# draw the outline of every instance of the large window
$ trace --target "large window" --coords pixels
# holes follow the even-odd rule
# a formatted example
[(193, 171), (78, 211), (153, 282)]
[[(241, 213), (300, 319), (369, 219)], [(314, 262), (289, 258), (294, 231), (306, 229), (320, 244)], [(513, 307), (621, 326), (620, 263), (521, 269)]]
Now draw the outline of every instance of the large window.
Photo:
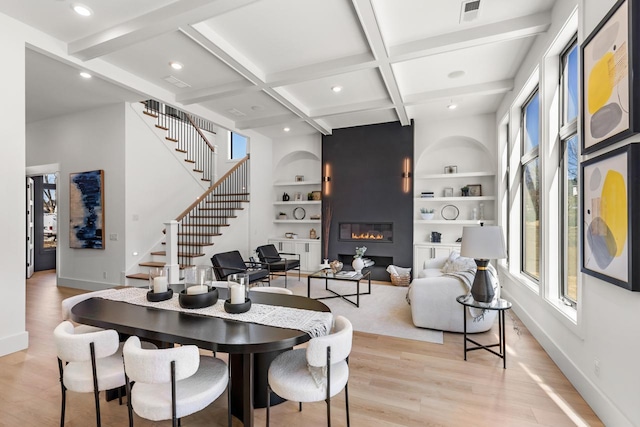
[(230, 131), (230, 159), (235, 160), (241, 159), (245, 157), (247, 153), (247, 137)]
[(563, 265), (560, 289), (561, 293), (560, 297), (567, 303), (573, 306), (577, 304), (578, 255), (579, 245), (578, 223), (579, 217), (578, 161), (578, 142), (577, 127), (578, 105), (578, 50), (577, 41), (575, 38), (561, 54), (561, 125), (559, 138), (562, 142), (561, 163), (563, 182), (563, 186), (561, 194), (562, 224), (562, 233), (561, 246)]
[(539, 93), (537, 88), (529, 98), (522, 108), (522, 153), (521, 162), (522, 208), (521, 229), (522, 243), (522, 258), (521, 262), (522, 272), (536, 280), (540, 280), (540, 212), (540, 164), (539, 160), (540, 122)]

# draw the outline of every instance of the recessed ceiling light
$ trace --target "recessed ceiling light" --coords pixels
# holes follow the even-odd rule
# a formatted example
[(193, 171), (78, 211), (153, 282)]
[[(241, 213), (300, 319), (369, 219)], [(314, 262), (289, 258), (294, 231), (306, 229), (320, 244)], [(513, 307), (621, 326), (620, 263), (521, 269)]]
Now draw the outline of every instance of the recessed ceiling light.
[(448, 77), (452, 79), (463, 77), (466, 74), (465, 71), (461, 70), (456, 70), (458, 71), (454, 71), (448, 74)]
[(181, 63), (173, 61), (172, 60), (169, 64), (173, 69), (177, 70), (181, 70), (183, 67), (183, 65)]
[(290, 130), (290, 128), (288, 127), (284, 127), (283, 130), (285, 132), (289, 132)]
[(453, 110), (457, 108), (457, 104), (453, 103), (451, 103), (447, 105), (447, 107), (449, 110)]
[(87, 72), (83, 71), (81, 73), (80, 71), (80, 76), (86, 79), (89, 79), (93, 76)]
[(76, 3), (75, 3), (71, 5), (72, 9), (73, 10), (79, 15), (86, 17), (90, 16), (94, 13), (93, 12), (88, 6), (82, 4)]
[(338, 93), (342, 91), (342, 87), (340, 86), (335, 86), (331, 87), (331, 90), (336, 93)]

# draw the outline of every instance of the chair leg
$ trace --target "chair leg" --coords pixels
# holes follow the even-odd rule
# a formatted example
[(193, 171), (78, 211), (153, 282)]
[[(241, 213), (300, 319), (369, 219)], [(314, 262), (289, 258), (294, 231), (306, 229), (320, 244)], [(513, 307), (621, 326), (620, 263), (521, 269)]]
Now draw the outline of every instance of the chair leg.
[(132, 411), (131, 394), (131, 384), (128, 377), (125, 372), (125, 381), (127, 396), (127, 406), (129, 421), (129, 427), (133, 427), (133, 415)]
[(61, 412), (60, 427), (64, 427), (65, 416), (66, 400), (66, 387), (64, 386), (63, 377), (63, 362), (58, 357), (58, 364), (60, 376), (61, 392), (62, 396), (61, 403)]
[(228, 427), (232, 427), (231, 403), (231, 389), (232, 385), (231, 376), (231, 365), (229, 360), (228, 367), (228, 386), (227, 390), (228, 418)]
[(99, 392), (98, 387), (97, 372), (95, 352), (95, 347), (93, 341), (90, 344), (90, 349), (92, 369), (93, 379), (94, 392), (94, 396), (96, 412), (96, 423), (97, 427), (101, 427), (100, 407), (99, 400)]
[(303, 411), (302, 410), (302, 402), (299, 402), (299, 412)]
[(347, 427), (350, 427), (349, 409), (348, 396), (348, 381), (346, 385), (345, 383), (345, 395), (346, 411)]

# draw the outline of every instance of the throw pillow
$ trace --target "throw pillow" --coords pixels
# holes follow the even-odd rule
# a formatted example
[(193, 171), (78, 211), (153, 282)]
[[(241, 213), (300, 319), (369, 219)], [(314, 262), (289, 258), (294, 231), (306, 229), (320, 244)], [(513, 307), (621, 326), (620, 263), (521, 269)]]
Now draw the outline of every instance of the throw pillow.
[(467, 271), (477, 268), (474, 260), (470, 258), (463, 257), (459, 257), (450, 263), (446, 263), (442, 270), (445, 273), (453, 273), (463, 271)]

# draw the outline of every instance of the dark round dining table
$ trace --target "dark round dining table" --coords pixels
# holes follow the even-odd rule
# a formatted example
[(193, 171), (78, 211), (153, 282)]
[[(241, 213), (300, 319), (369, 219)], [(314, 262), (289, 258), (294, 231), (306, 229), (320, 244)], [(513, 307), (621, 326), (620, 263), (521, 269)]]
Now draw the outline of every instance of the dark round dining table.
[[(90, 298), (75, 305), (71, 310), (71, 318), (76, 322), (108, 329), (113, 329), (125, 336), (135, 335), (143, 339), (166, 345), (181, 344), (193, 344), (200, 348), (229, 354), (232, 380), (231, 387), (231, 413), (241, 420), (245, 426), (253, 426), (253, 408), (266, 407), (267, 373), (271, 361), (280, 353), (305, 342), (311, 338), (307, 333), (302, 331), (206, 316), (188, 312), (167, 310), (98, 298)], [(300, 296), (256, 292), (251, 294), (252, 303), (274, 305), (326, 312), (330, 311), (326, 305), (319, 301)], [(271, 394), (271, 406), (283, 402), (277, 395)], [(219, 298), (227, 299), (227, 288), (219, 288)]]

